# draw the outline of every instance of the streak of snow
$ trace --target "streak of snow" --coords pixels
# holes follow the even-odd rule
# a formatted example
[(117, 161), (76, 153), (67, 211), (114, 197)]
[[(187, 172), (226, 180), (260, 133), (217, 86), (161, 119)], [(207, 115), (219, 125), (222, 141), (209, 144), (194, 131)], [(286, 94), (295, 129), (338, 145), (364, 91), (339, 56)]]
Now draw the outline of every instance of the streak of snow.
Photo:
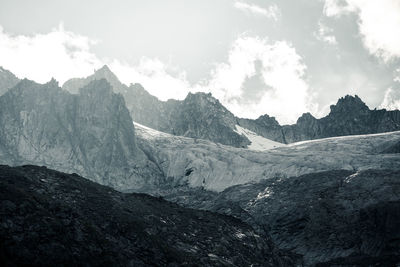
[(259, 193), (256, 198), (256, 200), (260, 200), (262, 199), (269, 198), (273, 193), (268, 186), (264, 191)]
[(357, 176), (359, 175), (359, 171), (357, 171), (357, 172), (347, 177), (346, 177), (344, 181), (347, 183), (348, 183)]
[(246, 235), (239, 231), (238, 230), (235, 234), (236, 237), (240, 239), (244, 238), (245, 236), (246, 238)]
[(344, 139), (345, 140), (357, 139), (368, 138), (376, 136), (380, 136), (391, 135), (395, 133), (400, 133), (400, 131), (394, 131), (390, 132), (380, 133), (373, 134), (355, 135), (351, 135), (332, 137), (318, 139), (301, 141), (293, 143), (287, 144), (288, 147), (293, 147), (298, 146), (306, 144), (315, 143), (320, 143), (326, 141), (339, 141)]
[(256, 151), (263, 151), (273, 149), (279, 147), (285, 146), (286, 145), (263, 137), (249, 130), (238, 125), (236, 125), (236, 132), (243, 135), (250, 140), (251, 144), (248, 147), (248, 149)]
[(172, 137), (173, 135), (167, 133), (161, 132), (143, 125), (136, 122), (133, 122), (134, 126), (135, 126), (135, 130), (139, 132), (143, 138), (150, 139), (152, 139), (158, 137)]

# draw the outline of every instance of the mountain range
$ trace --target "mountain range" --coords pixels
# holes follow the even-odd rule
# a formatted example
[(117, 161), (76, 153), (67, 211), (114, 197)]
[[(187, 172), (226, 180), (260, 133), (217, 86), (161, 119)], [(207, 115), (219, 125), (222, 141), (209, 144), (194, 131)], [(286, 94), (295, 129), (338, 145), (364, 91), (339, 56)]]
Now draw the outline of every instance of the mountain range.
[(346, 135), (377, 133), (400, 130), (400, 111), (372, 110), (356, 95), (352, 96), (348, 95), (339, 99), (337, 103), (330, 107), (330, 114), (318, 120), (309, 113), (303, 114), (294, 125), (280, 125), (275, 118), (265, 114), (254, 120), (239, 118), (234, 115), (209, 93), (189, 93), (183, 101), (174, 100), (162, 101), (151, 95), (139, 84), (132, 84), (128, 87), (120, 82), (106, 65), (89, 77), (69, 80), (63, 85), (63, 89), (75, 94), (79, 88), (93, 80), (103, 78), (109, 81), (113, 88), (114, 92), (123, 94), (128, 108), (134, 121), (157, 130), (175, 135), (205, 139), (215, 142), (236, 147), (246, 147), (251, 144), (250, 140), (238, 132), (237, 126), (250, 130), (258, 135), (274, 141), (286, 144), (299, 141)]
[(44, 85), (25, 79), (20, 80), (3, 68), (0, 77), (0, 157), (0, 237), (0, 260), (11, 265), (74, 265), (78, 264), (135, 266), (150, 265), (172, 266), (183, 265), (260, 266), (395, 266), (400, 263), (400, 150), (399, 111), (370, 110), (358, 96), (346, 96), (338, 100), (326, 117), (317, 120), (310, 114), (303, 114), (294, 125), (279, 125), (275, 118), (264, 115), (255, 120), (238, 118), (209, 93), (189, 93), (184, 100), (161, 101), (151, 95), (139, 84), (124, 86), (106, 65), (90, 77), (72, 79), (60, 87), (54, 79)]

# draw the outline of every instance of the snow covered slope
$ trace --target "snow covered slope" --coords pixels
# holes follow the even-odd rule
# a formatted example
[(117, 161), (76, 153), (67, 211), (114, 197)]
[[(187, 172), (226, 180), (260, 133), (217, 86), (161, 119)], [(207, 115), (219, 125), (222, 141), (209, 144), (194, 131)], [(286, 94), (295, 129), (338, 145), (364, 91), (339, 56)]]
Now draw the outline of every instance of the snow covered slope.
[(249, 139), (251, 143), (248, 147), (248, 149), (258, 151), (263, 151), (283, 146), (285, 146), (286, 145), (263, 137), (259, 135), (254, 132), (242, 127), (238, 125), (236, 125), (236, 132), (244, 136)]
[(138, 145), (160, 169), (166, 179), (163, 183), (171, 186), (186, 185), (193, 187), (203, 187), (208, 190), (221, 191), (231, 186), (251, 182), (255, 182), (273, 177), (287, 177), (329, 170), (344, 169), (348, 170), (387, 169), (396, 170), (400, 169), (400, 154), (386, 154), (381, 152), (400, 141), (400, 132), (394, 132), (382, 134), (330, 138), (297, 143), (264, 151), (256, 151), (230, 147), (204, 140), (168, 135), (139, 125), (135, 123)]

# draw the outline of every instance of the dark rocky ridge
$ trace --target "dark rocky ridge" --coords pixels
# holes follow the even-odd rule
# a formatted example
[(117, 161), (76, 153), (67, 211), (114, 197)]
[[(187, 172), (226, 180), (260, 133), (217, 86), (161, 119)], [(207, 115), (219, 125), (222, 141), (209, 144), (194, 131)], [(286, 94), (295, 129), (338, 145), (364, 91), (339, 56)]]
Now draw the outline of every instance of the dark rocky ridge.
[(114, 92), (119, 93), (124, 96), (126, 104), (134, 121), (154, 129), (175, 135), (205, 139), (220, 143), (237, 147), (245, 147), (250, 143), (247, 138), (235, 132), (236, 117), (230, 112), (216, 99), (209, 94), (201, 93), (193, 94), (189, 93), (187, 97), (182, 101), (173, 100), (161, 101), (151, 95), (139, 84), (133, 84), (128, 87), (120, 82), (107, 66), (104, 66), (92, 75), (86, 78), (78, 79), (75, 78), (68, 81), (63, 85), (63, 89), (75, 94), (80, 88), (91, 81), (104, 78), (109, 81), (113, 88)]
[(19, 80), (14, 74), (0, 66), (0, 96), (4, 94), (6, 92), (11, 88), (15, 86), (19, 81)]
[(232, 217), (205, 211), (200, 211), (184, 208), (160, 199), (141, 194), (124, 194), (107, 187), (96, 184), (74, 174), (70, 175), (35, 166), (14, 167), (0, 166), (0, 261), (3, 266), (136, 266), (251, 266), (283, 266), (294, 265), (288, 259), (279, 254), (248, 225)]
[(287, 250), (302, 256), (304, 264), (308, 266), (396, 266), (400, 263), (400, 172), (388, 170), (369, 170), (357, 172), (339, 170), (303, 175), (298, 177), (269, 179), (259, 183), (246, 184), (231, 187), (218, 194), (201, 190), (189, 189), (167, 189), (164, 193), (166, 199), (176, 202), (188, 207), (209, 210), (234, 216), (250, 224), (256, 229), (264, 230), (268, 235), (275, 246), (283, 250)]
[(73, 95), (61, 89), (55, 80), (43, 85), (27, 80), (23, 80), (16, 86), (0, 97), (0, 162), (8, 165), (37, 164), (46, 165), (62, 171), (76, 172), (102, 184), (110, 185), (115, 188), (128, 187), (139, 189), (158, 182), (161, 175), (156, 167), (136, 145), (135, 132), (129, 112), (126, 108), (123, 97), (112, 92), (110, 85), (105, 79), (93, 81), (79, 90), (79, 95)]
[(288, 143), (302, 140), (323, 138), (327, 137), (351, 135), (380, 133), (400, 130), (400, 110), (393, 111), (379, 110), (370, 110), (366, 104), (356, 95), (354, 97), (348, 95), (339, 99), (336, 105), (332, 105), (329, 115), (320, 119), (316, 119), (310, 114), (304, 114), (299, 119), (295, 125), (283, 126), (283, 133)]
[(236, 147), (246, 147), (250, 142), (247, 138), (237, 133), (234, 125), (239, 125), (252, 131), (263, 137), (282, 143), (291, 143), (299, 141), (338, 136), (377, 133), (400, 130), (400, 111), (370, 110), (358, 96), (346, 96), (338, 100), (337, 105), (332, 105), (330, 114), (324, 118), (316, 119), (309, 113), (303, 114), (295, 124), (282, 126), (272, 117), (264, 115), (255, 120), (238, 118), (230, 112), (216, 99), (210, 95), (202, 93), (190, 94), (182, 101), (175, 100), (161, 101), (151, 95), (139, 84), (135, 84), (128, 87), (119, 82), (116, 76), (105, 66), (93, 75), (83, 79), (72, 79), (64, 84), (63, 88), (72, 92), (76, 91), (85, 84), (95, 79), (105, 78), (111, 83), (115, 92), (121, 93), (124, 97), (128, 108), (134, 121), (154, 129), (176, 135), (205, 139), (215, 142)]

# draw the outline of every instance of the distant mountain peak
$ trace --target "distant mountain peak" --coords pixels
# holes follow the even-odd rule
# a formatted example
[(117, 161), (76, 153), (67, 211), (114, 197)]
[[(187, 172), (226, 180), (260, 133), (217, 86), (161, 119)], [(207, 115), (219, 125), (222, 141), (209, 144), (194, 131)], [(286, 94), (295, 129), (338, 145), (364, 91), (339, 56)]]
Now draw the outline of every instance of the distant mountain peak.
[(116, 82), (120, 83), (120, 82), (118, 78), (110, 69), (107, 65), (104, 65), (103, 67), (95, 71), (94, 75), (93, 76), (97, 79), (101, 78), (105, 78), (107, 80), (111, 83)]
[(336, 105), (330, 105), (331, 113), (335, 113), (354, 112), (362, 112), (369, 111), (369, 109), (367, 105), (357, 96), (359, 95), (350, 96), (352, 95), (346, 95), (345, 97), (341, 97), (338, 101)]
[(199, 92), (193, 93), (189, 92), (184, 101), (200, 101), (204, 103), (220, 104), (222, 106), (219, 101), (219, 100), (214, 97), (213, 97), (211, 93)]
[(298, 118), (297, 123), (306, 122), (312, 121), (317, 119), (309, 112), (305, 112), (307, 113), (303, 113), (301, 116), (301, 117)]
[(46, 83), (46, 85), (59, 87), (59, 83), (53, 76), (50, 81)]

